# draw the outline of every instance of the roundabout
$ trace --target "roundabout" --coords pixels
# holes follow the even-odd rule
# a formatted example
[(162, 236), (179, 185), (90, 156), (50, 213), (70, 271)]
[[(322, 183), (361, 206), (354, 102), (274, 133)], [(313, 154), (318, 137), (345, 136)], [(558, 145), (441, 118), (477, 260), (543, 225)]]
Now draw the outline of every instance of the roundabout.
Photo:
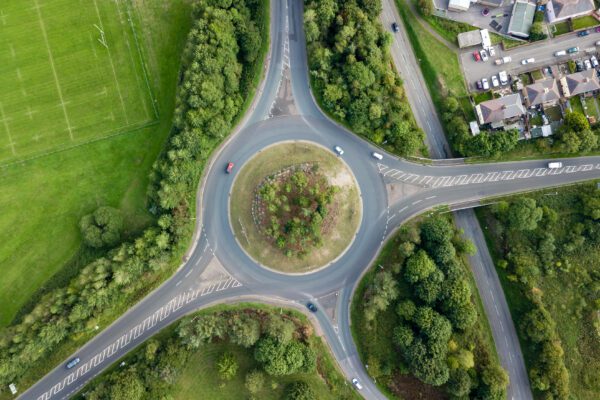
[(362, 214), (362, 203), (357, 182), (349, 167), (329, 150), (310, 142), (299, 141), (274, 144), (264, 149), (247, 161), (240, 169), (234, 180), (229, 198), (229, 218), (232, 230), (239, 245), (256, 263), (271, 270), (291, 274), (309, 273), (324, 268), (342, 255), (351, 244), (360, 226)]

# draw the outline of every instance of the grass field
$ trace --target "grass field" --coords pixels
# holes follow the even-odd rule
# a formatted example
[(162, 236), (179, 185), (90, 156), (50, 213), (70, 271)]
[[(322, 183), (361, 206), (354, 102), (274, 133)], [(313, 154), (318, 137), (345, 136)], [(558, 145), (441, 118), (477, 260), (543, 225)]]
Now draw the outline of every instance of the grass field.
[(72, 0), (5, 0), (0, 7), (0, 16), (3, 30), (0, 36), (0, 85), (3, 89), (0, 95), (0, 164), (53, 151), (132, 129), (155, 120), (157, 116), (132, 25), (128, 19), (126, 4), (121, 1), (80, 1), (75, 8)]
[(573, 30), (577, 30), (585, 28), (587, 28), (599, 25), (599, 23), (597, 19), (591, 15), (587, 15), (572, 19)]
[[(152, 220), (145, 207), (148, 173), (170, 130), (181, 51), (190, 25), (191, 1), (175, 0), (166, 3), (160, 0), (104, 1), (96, 0), (109, 45), (122, 28), (119, 43), (130, 43), (132, 53), (116, 44), (111, 49), (122, 95), (133, 96), (124, 103), (130, 123), (139, 122), (137, 126), (127, 128), (106, 50), (104, 62), (87, 60), (94, 55), (87, 29), (85, 46), (78, 36), (71, 43), (66, 35), (60, 42), (59, 32), (74, 34), (67, 26), (82, 26), (81, 20), (98, 24), (94, 1), (82, 2), (73, 12), (72, 1), (38, 1), (54, 56), (56, 69), (67, 104), (66, 108), (75, 124), (75, 140), (72, 144), (66, 129), (60, 137), (59, 131), (67, 126), (60, 113), (56, 119), (57, 93), (47, 52), (36, 14), (26, 14), (28, 7), (18, 8), (23, 2), (10, 0), (0, 5), (0, 26), (3, 14), (8, 27), (11, 15), (21, 15), (23, 26), (3, 30), (0, 36), (0, 53), (5, 50), (8, 31), (13, 41), (20, 38), (25, 49), (35, 45), (44, 56), (27, 68), (22, 67), (22, 77), (27, 70), (38, 71), (36, 77), (48, 77), (48, 82), (18, 84), (29, 93), (47, 93), (47, 100), (19, 98), (21, 91), (12, 94), (26, 108), (35, 104), (40, 108), (30, 126), (36, 126), (35, 118), (42, 115), (49, 126), (54, 126), (57, 141), (35, 144), (26, 130), (18, 131), (13, 123), (23, 118), (11, 111), (13, 120), (8, 123), (16, 143), (17, 131), (24, 140), (14, 145), (19, 157), (26, 159), (40, 152), (50, 154), (27, 161), (3, 166), (0, 171), (0, 246), (0, 327), (7, 325), (25, 304), (32, 303), (45, 290), (73, 273), (86, 255), (80, 251), (80, 239), (77, 227), (80, 217), (92, 211), (99, 205), (110, 205), (121, 209), (125, 217), (127, 234), (133, 235)], [(145, 122), (155, 119), (148, 88), (141, 72), (142, 67), (125, 9), (130, 10), (140, 49), (147, 66), (151, 91), (157, 94), (158, 122), (145, 127)], [(123, 130), (123, 134), (56, 152), (65, 146), (100, 138), (108, 132), (103, 130), (107, 123), (93, 116), (109, 113), (114, 109), (115, 119), (112, 127)], [(112, 96), (111, 104), (106, 99), (87, 106), (91, 111), (81, 109), (76, 103), (87, 93), (92, 95), (103, 80), (101, 75), (106, 75), (107, 96)], [(17, 74), (4, 63), (0, 67), (0, 79), (3, 89), (15, 87), (16, 77), (11, 85), (5, 84), (5, 74)], [(7, 116), (9, 110), (6, 92), (0, 94)], [(43, 42), (28, 41), (24, 33), (31, 29), (31, 36)], [(8, 139), (0, 123), (0, 142)], [(104, 47), (92, 36), (98, 45), (96, 51), (100, 55)], [(64, 65), (68, 52), (71, 65)], [(87, 82), (87, 77), (95, 77), (93, 81)], [(26, 147), (27, 140), (35, 145)], [(101, 74), (86, 69), (106, 72)]]

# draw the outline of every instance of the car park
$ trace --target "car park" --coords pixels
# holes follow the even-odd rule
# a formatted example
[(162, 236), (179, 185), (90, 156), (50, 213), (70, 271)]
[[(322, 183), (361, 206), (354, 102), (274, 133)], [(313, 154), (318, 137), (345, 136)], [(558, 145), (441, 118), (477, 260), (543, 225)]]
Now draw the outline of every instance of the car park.
[(229, 161), (226, 167), (226, 170), (225, 170), (227, 174), (230, 174), (231, 173), (234, 166), (234, 163), (230, 162)]
[(334, 149), (339, 156), (340, 154), (340, 156), (344, 154), (344, 153), (343, 149), (339, 146), (336, 145), (334, 148)]
[(533, 58), (527, 58), (529, 59), (525, 59), (521, 61), (521, 64), (524, 65), (530, 64), (535, 62), (535, 59)]
[(597, 57), (594, 55), (592, 55), (590, 59), (592, 66), (595, 68), (599, 66), (599, 63)]
[(500, 86), (500, 84), (497, 76), (495, 75), (491, 77), (492, 85), (492, 87), (496, 88), (496, 87)]
[(500, 71), (498, 75), (499, 79), (501, 84), (504, 85), (508, 84), (508, 75), (506, 71)]
[(585, 69), (588, 70), (592, 68), (592, 66), (590, 60), (586, 59), (584, 61)]
[(564, 50), (560, 50), (562, 51), (558, 51), (553, 54), (557, 57), (564, 56), (568, 53)]
[(66, 367), (67, 369), (71, 369), (77, 365), (80, 361), (80, 359), (81, 358), (77, 357), (72, 359), (66, 364)]
[(475, 51), (471, 54), (473, 54), (473, 57), (476, 62), (480, 61), (481, 60), (481, 56), (480, 56), (479, 52)]
[(590, 34), (589, 33), (587, 30), (585, 30), (577, 32), (577, 36), (580, 37), (584, 37)]
[(372, 156), (375, 158), (379, 160), (382, 160), (383, 159), (383, 155), (379, 153), (375, 152), (374, 153), (373, 151)]
[(567, 53), (572, 54), (576, 53), (580, 50), (579, 49), (578, 47), (572, 47), (568, 49), (567, 48)]
[(481, 58), (483, 62), (486, 62), (489, 58), (486, 50), (484, 49), (483, 48), (480, 52)]
[(357, 378), (353, 378), (352, 380), (352, 384), (357, 388), (355, 389), (361, 390), (363, 388), (361, 384), (360, 383)]
[(484, 78), (480, 81), (482, 82), (482, 86), (484, 90), (488, 90), (490, 88), (488, 80), (485, 78)]
[(394, 33), (395, 31), (395, 33), (399, 32), (399, 27), (397, 23), (395, 22), (393, 22), (391, 26)]
[(483, 85), (481, 80), (477, 81), (476, 82), (476, 86), (478, 90), (482, 90), (483, 89)]
[(306, 306), (307, 306), (307, 307), (311, 312), (315, 313), (319, 310), (318, 309), (312, 302), (308, 302)]

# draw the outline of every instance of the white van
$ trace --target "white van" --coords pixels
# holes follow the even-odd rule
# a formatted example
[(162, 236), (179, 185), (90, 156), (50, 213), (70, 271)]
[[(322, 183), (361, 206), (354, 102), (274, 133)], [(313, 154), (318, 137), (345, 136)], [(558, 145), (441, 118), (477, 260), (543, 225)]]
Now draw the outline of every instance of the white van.
[(558, 51), (553, 54), (557, 57), (564, 56), (567, 54), (566, 50), (560, 50), (562, 51)]
[(382, 160), (383, 159), (383, 155), (379, 153), (375, 152), (374, 153), (373, 151), (372, 156), (375, 158), (379, 160)]
[(555, 169), (562, 168), (563, 165), (562, 162), (552, 162), (548, 163), (548, 168), (551, 169)]

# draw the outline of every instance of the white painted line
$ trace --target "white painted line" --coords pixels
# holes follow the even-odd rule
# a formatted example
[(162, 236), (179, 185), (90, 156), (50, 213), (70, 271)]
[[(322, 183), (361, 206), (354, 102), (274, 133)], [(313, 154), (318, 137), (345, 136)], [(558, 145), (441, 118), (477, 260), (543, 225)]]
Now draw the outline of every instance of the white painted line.
[(411, 204), (415, 205), (421, 202), (423, 200), (418, 200), (414, 202)]

